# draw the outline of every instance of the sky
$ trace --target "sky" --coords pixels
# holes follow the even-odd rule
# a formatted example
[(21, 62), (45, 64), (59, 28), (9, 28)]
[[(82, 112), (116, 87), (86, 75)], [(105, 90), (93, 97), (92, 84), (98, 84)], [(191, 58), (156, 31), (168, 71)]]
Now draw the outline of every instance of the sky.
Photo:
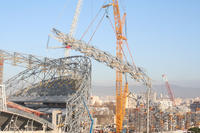
[[(127, 11), (127, 32), (128, 42), (136, 65), (143, 68), (153, 80), (153, 82), (162, 82), (161, 74), (165, 73), (167, 75), (170, 82), (189, 87), (191, 86), (200, 88), (200, 69), (200, 7), (200, 0), (119, 0), (120, 4), (121, 12)], [(47, 38), (50, 33), (52, 28), (56, 28), (65, 33), (69, 32), (73, 16), (77, 1), (73, 0), (61, 0), (57, 1), (53, 0), (19, 0), (15, 1), (11, 0), (2, 0), (0, 3), (0, 49), (25, 53), (29, 53), (35, 55), (51, 57), (55, 58), (64, 56), (64, 49), (46, 49)], [(104, 18), (101, 24), (90, 43), (100, 49), (115, 55), (116, 43), (115, 36), (112, 27), (107, 18)], [(104, 2), (109, 2), (109, 0), (83, 0), (83, 4), (75, 36), (79, 40), (89, 24), (100, 9)], [(115, 71), (108, 68), (104, 65), (92, 60), (93, 65), (92, 68), (92, 83), (96, 85), (115, 85)], [(94, 25), (82, 40), (88, 42), (98, 23), (105, 10), (106, 9), (102, 9), (98, 18)], [(7, 66), (4, 74), (6, 78), (12, 75), (19, 69)], [(51, 38), (49, 45), (54, 46), (60, 46), (61, 44)], [(111, 6), (106, 12), (113, 22), (113, 14)], [(71, 55), (81, 55), (77, 52), (71, 51)], [(130, 79), (129, 79), (130, 83), (135, 83)]]

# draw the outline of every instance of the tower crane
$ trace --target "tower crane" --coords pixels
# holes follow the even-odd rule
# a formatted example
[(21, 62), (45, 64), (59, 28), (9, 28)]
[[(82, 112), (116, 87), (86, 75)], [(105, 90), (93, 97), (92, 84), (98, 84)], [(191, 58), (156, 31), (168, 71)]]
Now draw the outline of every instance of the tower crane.
[[(126, 81), (124, 89), (123, 88), (122, 83), (123, 83), (122, 79), (123, 73), (118, 70), (116, 70), (116, 133), (120, 133), (122, 131), (123, 127), (123, 123), (125, 112), (126, 105), (126, 101), (128, 90), (128, 82)], [(123, 41), (125, 41), (128, 39), (124, 36), (123, 32), (123, 28), (125, 20), (126, 14), (125, 12), (124, 15), (122, 19), (121, 20), (119, 5), (118, 0), (112, 0), (113, 3), (111, 4), (106, 5), (103, 7), (111, 6), (112, 4), (113, 8), (113, 11), (115, 24), (116, 42), (116, 56), (121, 60), (123, 60), (123, 53), (122, 49)]]
[[(116, 133), (120, 133), (122, 131), (123, 127), (123, 122), (125, 113), (126, 103), (126, 99), (128, 91), (128, 82), (126, 81), (124, 90), (122, 87), (122, 72), (116, 70)], [(123, 21), (121, 18), (120, 13), (119, 5), (118, 0), (113, 0), (113, 9), (115, 25), (116, 39), (117, 39), (116, 44), (116, 56), (121, 60), (123, 60), (123, 56), (122, 49), (123, 41), (126, 40), (126, 37), (123, 36)], [(126, 14), (125, 13), (123, 19), (125, 18)]]
[(163, 73), (162, 77), (165, 82), (165, 83), (168, 93), (169, 96), (171, 101), (172, 101), (173, 105), (176, 106), (175, 102), (174, 95), (171, 88), (166, 75), (164, 74)]

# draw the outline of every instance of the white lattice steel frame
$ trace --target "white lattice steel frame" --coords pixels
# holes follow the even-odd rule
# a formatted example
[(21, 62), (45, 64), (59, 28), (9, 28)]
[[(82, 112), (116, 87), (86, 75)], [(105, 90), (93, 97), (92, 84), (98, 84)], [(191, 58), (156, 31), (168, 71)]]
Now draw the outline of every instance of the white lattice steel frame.
[[(18, 96), (19, 93), (21, 97), (22, 96), (28, 96), (28, 90), (35, 87), (42, 86), (42, 87), (46, 85), (48, 81), (51, 82), (57, 79), (65, 80), (70, 78), (71, 79), (76, 80), (76, 88), (77, 88), (76, 92), (70, 95), (66, 96), (66, 112), (65, 117), (62, 122), (62, 131), (66, 132), (75, 133), (80, 132), (84, 133), (89, 131), (90, 122), (83, 100), (88, 106), (89, 100), (89, 93), (91, 86), (91, 63), (89, 58), (82, 56), (76, 56), (72, 57), (61, 58), (52, 60), (46, 60), (41, 63), (44, 65), (36, 65), (30, 69), (26, 69), (26, 70), (21, 72), (7, 81), (5, 83), (7, 90), (8, 97), (12, 97), (13, 95)], [(54, 83), (54, 82), (50, 84), (58, 89), (59, 89), (60, 85)]]
[(115, 69), (121, 71), (122, 73), (126, 73), (130, 74), (131, 78), (137, 80), (135, 81), (141, 82), (146, 86), (150, 88), (151, 88), (151, 80), (141, 68), (132, 66), (129, 62), (125, 62), (114, 56), (113, 56), (106, 52), (100, 50), (91, 45), (88, 44), (81, 40), (77, 40), (69, 35), (70, 34), (65, 34), (56, 29), (54, 29), (51, 31), (55, 34), (53, 35), (49, 35), (54, 38), (60, 42), (66, 45), (71, 47), (71, 49), (78, 51), (82, 53), (86, 56), (91, 57), (97, 61), (105, 64), (109, 67), (113, 69)]

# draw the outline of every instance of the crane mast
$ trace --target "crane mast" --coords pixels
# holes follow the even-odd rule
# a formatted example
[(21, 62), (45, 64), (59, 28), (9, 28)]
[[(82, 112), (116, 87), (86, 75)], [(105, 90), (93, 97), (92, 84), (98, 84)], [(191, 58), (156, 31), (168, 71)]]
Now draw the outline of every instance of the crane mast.
[[(116, 133), (120, 133), (122, 131), (123, 127), (123, 121), (125, 113), (126, 104), (126, 100), (128, 89), (128, 83), (126, 82), (124, 90), (123, 89), (122, 82), (123, 84), (122, 77), (122, 72), (116, 70)], [(117, 39), (116, 44), (116, 56), (121, 60), (123, 60), (122, 48), (123, 40), (127, 40), (125, 39), (127, 38), (123, 37), (123, 26), (122, 21), (120, 16), (120, 12), (118, 0), (113, 0), (113, 9), (115, 25), (116, 39)]]
[[(78, 1), (75, 12), (71, 26), (69, 34), (72, 38), (73, 37), (76, 30), (78, 21), (80, 14), (81, 7), (83, 2), (83, 0), (78, 0)], [(69, 56), (70, 48), (71, 47), (66, 47), (65, 52), (65, 57), (68, 57)]]

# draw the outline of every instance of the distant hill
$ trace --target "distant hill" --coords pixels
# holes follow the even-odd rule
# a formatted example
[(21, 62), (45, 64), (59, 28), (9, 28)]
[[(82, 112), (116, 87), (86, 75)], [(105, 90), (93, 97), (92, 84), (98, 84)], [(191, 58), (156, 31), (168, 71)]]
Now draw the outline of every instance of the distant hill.
[[(192, 98), (200, 96), (200, 87), (186, 87), (178, 85), (172, 84), (171, 83), (171, 87), (175, 95), (175, 97), (188, 98)], [(92, 88), (92, 94), (95, 95), (100, 96), (115, 95), (115, 86), (97, 85), (93, 85)], [(164, 85), (165, 84), (155, 84), (157, 85), (153, 85), (153, 89), (157, 94), (164, 93), (162, 94), (167, 94), (167, 91)], [(137, 93), (141, 93), (146, 91), (146, 88), (145, 90), (144, 86), (133, 85), (129, 85), (129, 89)]]

